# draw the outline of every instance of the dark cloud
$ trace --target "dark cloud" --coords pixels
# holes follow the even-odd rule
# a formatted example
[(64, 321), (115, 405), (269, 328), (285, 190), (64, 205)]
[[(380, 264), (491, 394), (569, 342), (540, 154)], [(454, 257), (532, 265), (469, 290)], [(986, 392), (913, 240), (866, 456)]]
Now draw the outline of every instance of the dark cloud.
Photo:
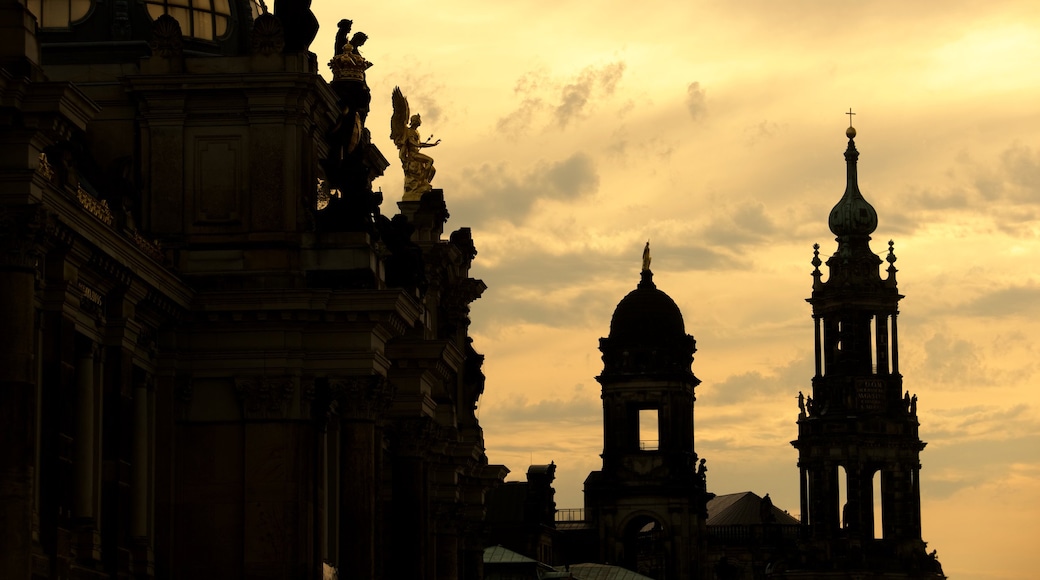
[(504, 287), (496, 284), (485, 293), (480, 302), (480, 317), (472, 323), (475, 331), (491, 333), (495, 328), (522, 323), (536, 324), (552, 328), (564, 328), (600, 324), (606, 325), (617, 302), (621, 297), (606, 297), (599, 289), (589, 289), (573, 293), (565, 299), (551, 300), (543, 295), (534, 295), (527, 297), (520, 297), (514, 294), (509, 287)]
[(973, 316), (986, 317), (1022, 317), (1032, 319), (1040, 315), (1040, 286), (1029, 284), (1013, 286), (996, 290), (978, 297), (954, 310), (960, 313)]
[(945, 187), (925, 186), (912, 186), (897, 200), (879, 204), (879, 212), (904, 232), (912, 232), (922, 223), (937, 220), (948, 221), (950, 212), (967, 212), (983, 215), (991, 221), (996, 229), (1014, 237), (1036, 237), (1034, 225), (1040, 218), (1040, 210), (1036, 206), (1036, 193), (1040, 188), (1040, 152), (1018, 142), (1012, 144), (989, 163), (974, 161), (965, 153), (959, 154), (950, 173), (955, 182)]
[(687, 108), (691, 116), (694, 120), (698, 120), (704, 116), (706, 112), (706, 96), (705, 91), (701, 86), (699, 82), (693, 82), (687, 87), (686, 104)]
[[(935, 442), (927, 447), (926, 468), (922, 470), (922, 487), (928, 496), (937, 499), (946, 498), (961, 490), (971, 488), (993, 479), (993, 474), (1006, 474), (1013, 464), (1028, 463), (1035, 464), (1040, 463), (1040, 435), (1035, 434), (1036, 426), (1032, 426), (1034, 433), (1018, 436), (1002, 437), (997, 441), (990, 437), (964, 438), (962, 432), (922, 431), (923, 436)], [(1008, 420), (1020, 421), (1021, 412), (1013, 409), (1008, 412), (993, 413), (994, 426), (993, 433), (1001, 433), (1001, 423)], [(945, 470), (939, 472), (927, 468), (930, 465), (948, 466)], [(945, 444), (949, 439), (955, 440), (956, 444)], [(987, 473), (987, 477), (979, 476)]]
[[(631, 282), (630, 289), (634, 289), (639, 280), (638, 256), (586, 251), (555, 255), (538, 249), (518, 248), (494, 266), (481, 268), (474, 274), (489, 281), (489, 288), (478, 303), (480, 316), (474, 318), (474, 329), (480, 329), (524, 322), (553, 327), (606, 324), (623, 293), (616, 295), (605, 294), (600, 287), (606, 282), (616, 280), (619, 274)], [(726, 269), (743, 263), (701, 246), (674, 247), (654, 245), (654, 265), (671, 274), (685, 271)], [(548, 299), (552, 292), (563, 287), (573, 289), (567, 296)]]
[(538, 200), (573, 201), (591, 196), (599, 187), (599, 174), (591, 157), (583, 153), (576, 153), (562, 160), (551, 162), (542, 161), (525, 174), (516, 175), (510, 172), (504, 164), (494, 165), (485, 164), (475, 169), (464, 170), (464, 178), (482, 191), (482, 196), (461, 201), (452, 206), (460, 222), (476, 226), (487, 221), (502, 220), (517, 224), (522, 223)]
[(535, 124), (536, 118), (543, 112), (550, 112), (557, 127), (565, 128), (573, 121), (584, 118), (590, 111), (596, 98), (612, 96), (627, 67), (622, 60), (601, 66), (588, 66), (572, 78), (564, 80), (550, 78), (543, 70), (527, 72), (519, 78), (513, 90), (520, 99), (520, 105), (514, 110), (499, 118), (496, 124), (498, 130), (515, 136), (524, 133)]
[(570, 397), (559, 397), (530, 402), (524, 396), (515, 396), (486, 409), (482, 409), (481, 420), (490, 423), (507, 422), (513, 425), (521, 424), (542, 423), (546, 429), (552, 429), (554, 425), (565, 423), (570, 427), (579, 426), (596, 426), (602, 423), (603, 416), (598, 384), (594, 394), (579, 384)]
[(559, 102), (555, 107), (554, 112), (555, 119), (560, 127), (564, 128), (573, 120), (582, 118), (593, 95), (594, 91), (598, 90), (608, 96), (612, 94), (625, 69), (625, 62), (616, 62), (602, 67), (587, 67), (575, 78), (562, 87)]
[[(799, 390), (811, 395), (810, 389), (813, 372), (813, 360), (808, 357), (801, 357), (793, 360), (767, 374), (757, 371), (751, 371), (733, 375), (719, 383), (713, 383), (708, 378), (702, 377), (705, 382), (699, 388), (698, 401), (702, 404), (716, 405), (721, 406), (746, 403), (753, 399), (764, 397), (771, 400), (782, 400), (789, 397), (792, 410), (797, 409), (795, 399)], [(735, 421), (747, 420), (739, 417), (734, 417)]]
[(704, 239), (712, 245), (719, 245), (728, 247), (767, 242), (775, 243), (774, 235), (779, 230), (765, 210), (763, 203), (746, 202), (741, 205), (717, 217), (705, 228), (703, 233)]

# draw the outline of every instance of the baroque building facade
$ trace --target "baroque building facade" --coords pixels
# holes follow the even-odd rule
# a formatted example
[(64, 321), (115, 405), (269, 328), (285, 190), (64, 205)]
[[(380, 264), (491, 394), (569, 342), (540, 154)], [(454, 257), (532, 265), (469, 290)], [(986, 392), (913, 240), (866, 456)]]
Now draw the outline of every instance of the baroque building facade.
[(371, 182), (389, 166), (364, 127), (370, 98), (359, 41), (337, 48), (332, 82), (323, 81), (309, 46), (318, 24), (304, 3), (275, 1), (273, 15), (248, 0), (210, 2), (54, 0), (3, 0), (0, 8), (0, 291), (0, 577), (13, 580), (51, 578), (316, 578), (328, 564), (358, 578), (481, 578), (485, 493), (504, 479), (506, 468), (489, 464), (474, 407), (483, 390), (482, 360), (469, 339), (469, 305), (486, 287), (468, 274), (476, 250), (467, 227), (444, 236), (448, 211), (440, 189), (398, 204), (392, 217), (383, 215)]

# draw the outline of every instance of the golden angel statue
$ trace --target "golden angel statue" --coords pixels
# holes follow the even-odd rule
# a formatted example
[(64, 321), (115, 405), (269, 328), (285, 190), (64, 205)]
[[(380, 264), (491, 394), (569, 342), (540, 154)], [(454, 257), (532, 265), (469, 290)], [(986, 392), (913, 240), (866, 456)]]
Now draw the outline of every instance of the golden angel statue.
[(421, 142), (417, 129), (421, 124), (420, 114), (410, 115), (408, 102), (399, 87), (395, 87), (392, 95), (393, 113), (391, 120), (391, 138), (398, 148), (405, 176), (403, 201), (419, 201), (424, 193), (432, 189), (431, 182), (435, 174), (432, 158), (422, 153), (421, 149), (435, 146), (441, 143), (439, 139), (431, 143), (432, 136)]

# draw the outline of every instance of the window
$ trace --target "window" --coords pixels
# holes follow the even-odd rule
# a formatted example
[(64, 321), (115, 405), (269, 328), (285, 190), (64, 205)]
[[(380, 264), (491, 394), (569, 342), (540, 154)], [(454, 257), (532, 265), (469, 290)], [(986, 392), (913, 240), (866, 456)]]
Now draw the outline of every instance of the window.
[(214, 40), (228, 35), (231, 12), (229, 0), (146, 0), (149, 15), (154, 19), (164, 14), (168, 14), (177, 20), (181, 27), (182, 33), (186, 36), (206, 40)]
[(83, 19), (90, 10), (93, 0), (29, 0), (28, 5), (29, 10), (36, 16), (39, 28), (67, 28), (73, 23)]
[(639, 449), (645, 451), (655, 451), (659, 449), (659, 409), (641, 409), (638, 413), (639, 441)]

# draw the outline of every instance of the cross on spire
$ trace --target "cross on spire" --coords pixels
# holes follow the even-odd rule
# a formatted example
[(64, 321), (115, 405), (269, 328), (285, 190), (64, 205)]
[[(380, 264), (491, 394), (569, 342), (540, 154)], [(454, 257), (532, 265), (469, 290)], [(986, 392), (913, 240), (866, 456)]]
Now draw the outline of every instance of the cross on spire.
[(850, 125), (848, 126), (852, 127), (853, 126), (852, 121), (852, 116), (856, 114), (857, 113), (852, 112), (852, 109), (850, 108), (848, 113), (846, 113), (844, 114), (849, 115), (850, 119)]

